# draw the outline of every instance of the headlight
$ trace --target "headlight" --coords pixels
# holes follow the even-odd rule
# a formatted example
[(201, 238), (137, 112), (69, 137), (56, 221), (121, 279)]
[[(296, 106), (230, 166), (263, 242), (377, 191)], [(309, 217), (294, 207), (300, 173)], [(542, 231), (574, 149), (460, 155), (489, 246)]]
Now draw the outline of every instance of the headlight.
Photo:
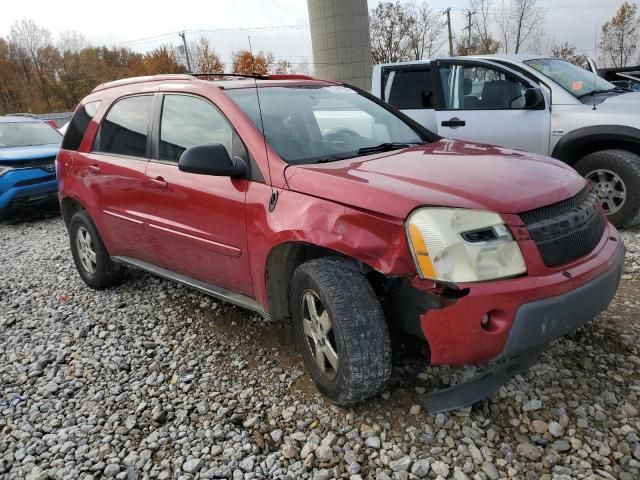
[(526, 272), (526, 267), (519, 246), (498, 214), (486, 211), (449, 208), (423, 208), (412, 213), (407, 220), (407, 235), (419, 274), (422, 278), (455, 283), (483, 281), (515, 276)]
[(4, 175), (6, 173), (14, 168), (5, 166), (0, 166), (0, 176)]

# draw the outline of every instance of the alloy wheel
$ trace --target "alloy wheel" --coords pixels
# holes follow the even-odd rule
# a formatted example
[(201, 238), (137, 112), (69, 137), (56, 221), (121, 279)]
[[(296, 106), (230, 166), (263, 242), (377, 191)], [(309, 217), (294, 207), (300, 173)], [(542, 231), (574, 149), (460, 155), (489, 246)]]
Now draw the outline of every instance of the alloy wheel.
[(95, 251), (93, 245), (93, 241), (89, 232), (84, 226), (80, 226), (77, 231), (76, 236), (76, 245), (80, 261), (86, 273), (90, 275), (95, 274), (97, 267), (97, 260)]
[(608, 215), (612, 215), (621, 209), (626, 199), (626, 187), (621, 177), (611, 170), (603, 169), (599, 169), (591, 172), (586, 175), (587, 180), (589, 180), (600, 200), (604, 212)]
[(303, 293), (301, 306), (302, 312), (303, 331), (305, 339), (305, 343), (320, 373), (329, 380), (333, 380), (336, 377), (339, 364), (339, 358), (337, 350), (333, 327), (329, 313), (322, 303), (317, 294), (313, 290), (308, 290)]

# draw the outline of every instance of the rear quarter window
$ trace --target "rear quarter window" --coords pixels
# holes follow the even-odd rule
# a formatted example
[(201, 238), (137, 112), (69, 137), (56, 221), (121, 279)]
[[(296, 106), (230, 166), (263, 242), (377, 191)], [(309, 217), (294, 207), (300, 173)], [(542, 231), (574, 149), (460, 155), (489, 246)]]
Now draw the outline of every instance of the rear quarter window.
[(64, 137), (61, 148), (67, 150), (77, 151), (83, 139), (89, 124), (95, 115), (101, 104), (101, 101), (95, 101), (79, 106), (74, 114), (70, 122)]
[(415, 68), (407, 69), (406, 67), (396, 69), (390, 68), (386, 68), (383, 73), (383, 84), (384, 100), (399, 109), (429, 109), (433, 108), (432, 104), (433, 90), (431, 72), (430, 68)]

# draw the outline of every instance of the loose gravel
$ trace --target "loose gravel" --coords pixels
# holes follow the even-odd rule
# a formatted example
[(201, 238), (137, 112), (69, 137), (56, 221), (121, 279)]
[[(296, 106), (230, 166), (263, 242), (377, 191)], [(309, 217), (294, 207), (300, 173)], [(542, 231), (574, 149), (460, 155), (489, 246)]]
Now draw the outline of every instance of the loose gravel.
[(72, 264), (66, 231), (59, 217), (0, 223), (0, 479), (175, 479), (344, 478), (413, 479), (420, 478), (561, 480), (575, 478), (632, 480), (640, 478), (640, 352), (640, 231), (624, 233), (628, 256), (620, 292), (609, 310), (576, 335), (556, 341), (529, 372), (510, 381), (495, 397), (472, 408), (448, 414), (427, 415), (420, 406), (421, 394), (465, 374), (468, 370), (426, 366), (423, 345), (405, 337), (394, 338), (396, 353), (392, 386), (383, 395), (353, 409), (335, 408), (318, 395), (291, 344), (289, 330), (280, 323), (268, 323), (252, 314), (142, 272), (130, 271), (123, 286), (103, 291), (90, 290), (81, 282)]

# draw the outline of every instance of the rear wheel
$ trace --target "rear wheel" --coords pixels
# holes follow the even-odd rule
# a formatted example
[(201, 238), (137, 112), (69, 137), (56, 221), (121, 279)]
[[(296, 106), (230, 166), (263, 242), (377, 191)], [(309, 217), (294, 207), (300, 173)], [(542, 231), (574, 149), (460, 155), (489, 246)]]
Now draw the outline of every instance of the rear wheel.
[(93, 222), (87, 212), (83, 210), (75, 213), (71, 219), (69, 226), (70, 242), (72, 254), (76, 268), (84, 282), (92, 288), (100, 289), (115, 285), (121, 282), (123, 275), (122, 266), (112, 261), (101, 239)]
[(630, 227), (640, 223), (640, 156), (623, 150), (603, 150), (585, 156), (575, 164), (576, 170), (588, 179), (600, 199), (603, 209), (612, 223), (617, 227)]
[(299, 266), (294, 273), (290, 289), (290, 300), (296, 340), (306, 366), (319, 391), (336, 404), (347, 405), (364, 400), (378, 393), (386, 386), (391, 374), (391, 349), (388, 331), (383, 312), (372, 288), (366, 277), (337, 258), (323, 258), (307, 262)]

